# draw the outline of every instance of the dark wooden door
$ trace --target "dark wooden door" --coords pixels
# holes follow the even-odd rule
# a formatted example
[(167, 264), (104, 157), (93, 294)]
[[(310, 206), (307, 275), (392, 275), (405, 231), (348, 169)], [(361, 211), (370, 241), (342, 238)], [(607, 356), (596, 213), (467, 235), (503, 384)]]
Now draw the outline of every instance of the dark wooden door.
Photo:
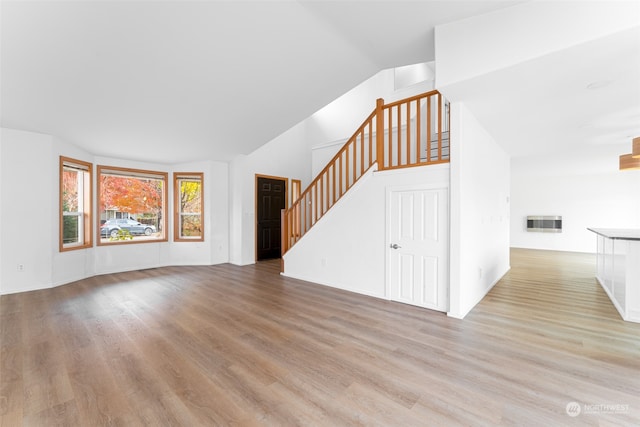
[(286, 207), (286, 180), (274, 178), (258, 177), (257, 180), (257, 245), (257, 260), (261, 260), (281, 257), (281, 210)]

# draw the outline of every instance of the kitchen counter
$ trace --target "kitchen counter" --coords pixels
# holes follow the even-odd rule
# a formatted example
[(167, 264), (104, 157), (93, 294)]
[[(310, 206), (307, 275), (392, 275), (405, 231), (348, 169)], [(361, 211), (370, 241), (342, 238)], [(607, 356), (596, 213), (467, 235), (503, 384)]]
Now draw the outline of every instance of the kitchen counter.
[(597, 234), (607, 238), (618, 240), (636, 240), (640, 241), (640, 229), (614, 229), (592, 228), (587, 229)]
[(589, 228), (587, 229), (597, 234), (597, 264), (596, 275), (597, 279), (611, 300), (623, 319), (627, 321), (640, 322), (640, 229), (615, 229)]

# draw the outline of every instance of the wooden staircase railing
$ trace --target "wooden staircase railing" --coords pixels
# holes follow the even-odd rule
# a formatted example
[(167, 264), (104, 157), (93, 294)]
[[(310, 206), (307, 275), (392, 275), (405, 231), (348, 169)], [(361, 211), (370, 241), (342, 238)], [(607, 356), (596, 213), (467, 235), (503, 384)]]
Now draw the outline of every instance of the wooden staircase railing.
[(384, 170), (419, 166), (449, 162), (449, 104), (438, 91), (433, 91), (385, 105), (383, 99), (378, 99), (375, 109), (340, 150), (293, 203), (290, 208), (282, 211), (281, 240), (282, 254), (286, 253), (374, 164), (378, 163), (378, 170)]

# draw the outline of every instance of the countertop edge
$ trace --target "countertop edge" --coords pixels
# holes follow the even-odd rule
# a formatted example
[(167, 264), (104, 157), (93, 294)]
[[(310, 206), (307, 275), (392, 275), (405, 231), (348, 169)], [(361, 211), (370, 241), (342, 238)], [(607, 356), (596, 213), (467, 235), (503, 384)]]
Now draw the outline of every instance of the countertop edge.
[(587, 230), (591, 231), (603, 237), (615, 240), (619, 240), (640, 241), (640, 229), (614, 229), (592, 228), (587, 228)]

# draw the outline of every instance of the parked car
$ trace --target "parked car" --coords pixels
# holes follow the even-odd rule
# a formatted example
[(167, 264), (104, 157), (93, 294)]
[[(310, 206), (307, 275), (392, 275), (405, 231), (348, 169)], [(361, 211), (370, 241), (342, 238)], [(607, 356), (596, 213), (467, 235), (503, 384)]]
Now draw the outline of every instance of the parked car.
[(117, 237), (119, 230), (125, 230), (134, 235), (144, 235), (148, 236), (156, 232), (156, 227), (148, 224), (144, 224), (132, 219), (110, 219), (101, 225), (101, 235), (104, 237)]

